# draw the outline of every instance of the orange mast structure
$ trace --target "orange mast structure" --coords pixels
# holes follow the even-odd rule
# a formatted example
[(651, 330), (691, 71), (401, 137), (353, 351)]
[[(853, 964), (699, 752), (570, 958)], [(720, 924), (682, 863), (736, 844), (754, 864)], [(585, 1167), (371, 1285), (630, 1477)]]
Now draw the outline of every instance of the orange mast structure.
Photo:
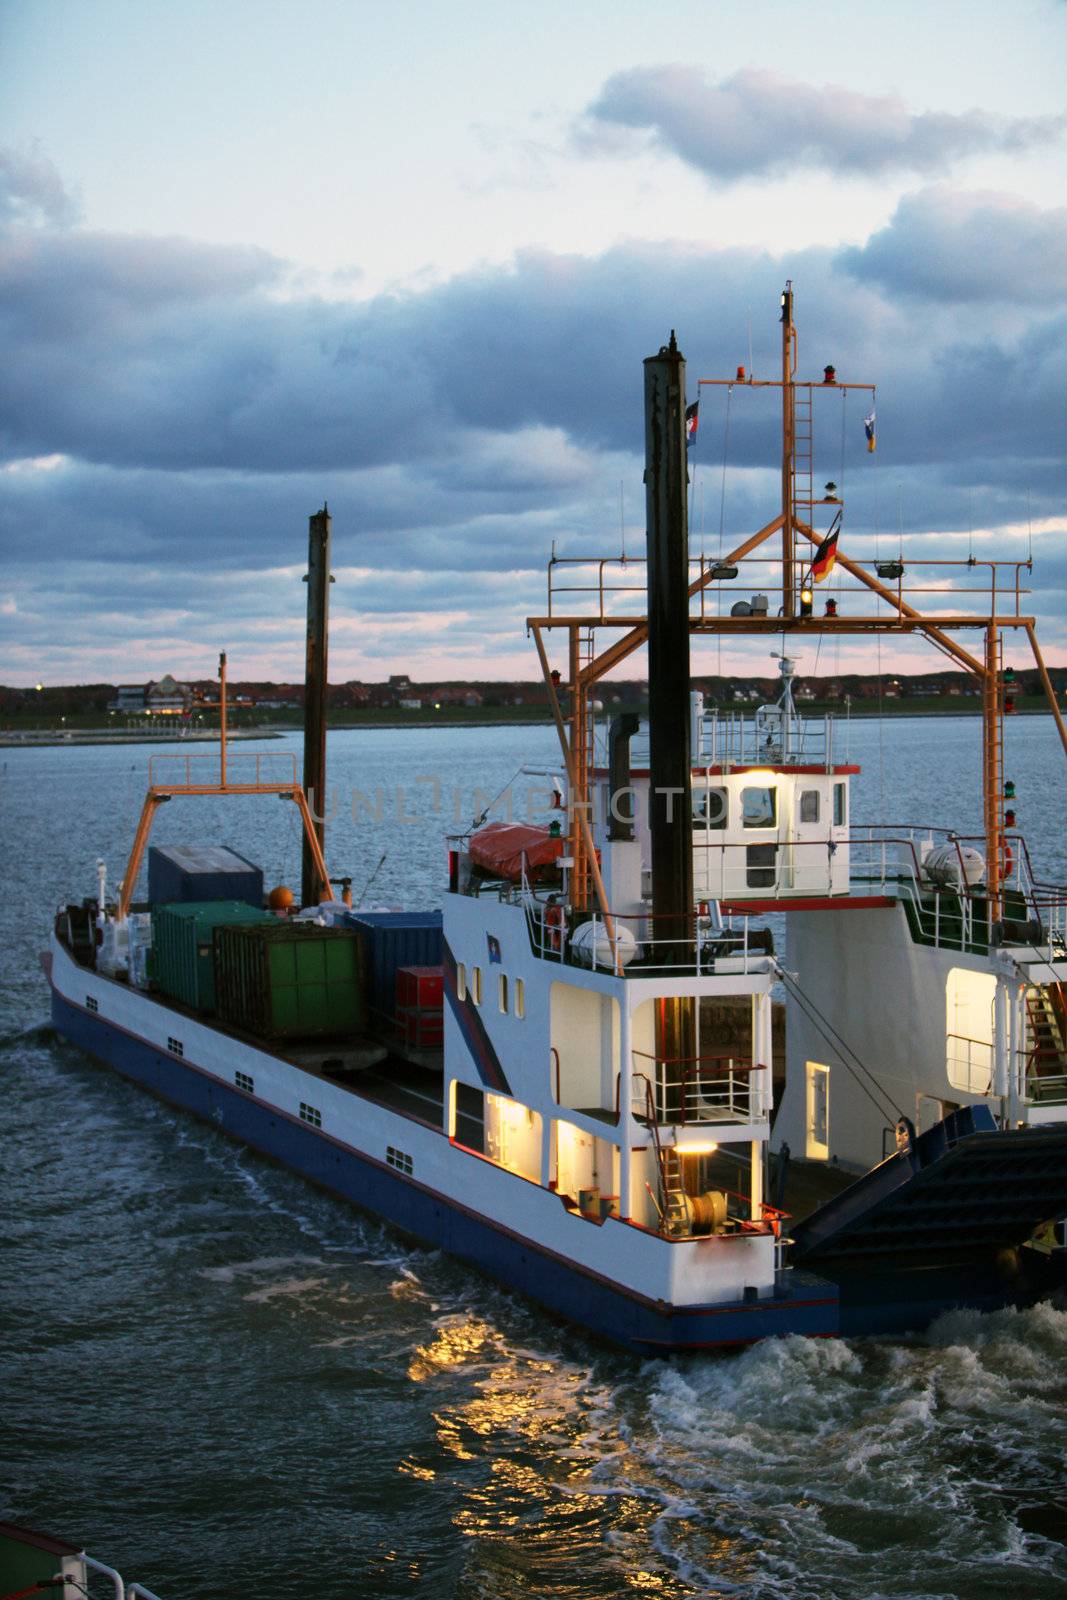
[[(807, 563), (796, 551), (818, 546), (825, 535), (815, 529), (816, 507), (844, 508), (838, 493), (813, 493), (813, 414), (816, 395), (855, 389), (875, 395), (874, 384), (838, 381), (834, 367), (826, 367), (821, 381), (797, 378), (798, 344), (791, 279), (781, 295), (781, 378), (758, 380), (739, 367), (734, 378), (699, 379), (700, 385), (743, 389), (780, 388), (783, 394), (780, 508), (770, 521), (712, 564), (701, 558), (689, 584), (689, 634), (729, 637), (752, 635), (919, 635), (978, 681), (982, 698), (983, 814), (990, 916), (1001, 917), (1005, 839), (1003, 812), (1003, 637), (1006, 632), (1022, 633), (1033, 657), (1066, 754), (1067, 730), (1037, 641), (1034, 617), (1022, 614), (1021, 572), (1030, 562), (922, 560), (923, 567), (989, 570), (989, 589), (938, 587), (939, 600), (979, 592), (987, 596), (984, 608), (926, 615), (904, 596), (922, 591), (904, 584), (904, 562), (880, 564), (897, 567), (892, 587), (867, 565), (839, 552), (835, 564), (854, 581), (851, 592), (875, 602), (870, 609), (848, 615), (813, 616), (798, 575)], [(610, 914), (589, 827), (593, 745), (591, 696), (594, 685), (648, 641), (648, 616), (627, 610), (628, 597), (645, 589), (628, 580), (641, 558), (560, 558), (553, 554), (548, 567), (548, 612), (526, 619), (538, 653), (570, 787), (571, 901), (576, 909), (587, 909), (593, 898), (610, 925)], [(779, 532), (782, 539), (777, 581), (762, 579), (773, 601), (766, 615), (726, 616), (710, 613), (705, 600), (725, 571), (747, 560), (769, 562), (756, 553)], [(552, 669), (545, 638), (554, 632), (565, 634), (568, 667), (565, 685)], [(967, 629), (980, 632), (982, 642), (974, 653), (952, 636)], [(596, 629), (615, 631), (615, 639), (597, 649)], [(572, 610), (572, 595), (584, 594), (589, 608), (583, 612)], [(560, 583), (558, 574), (583, 578), (584, 582)], [(612, 583), (609, 569), (618, 566), (620, 581)]]
[[(306, 846), (311, 855), (322, 901), (331, 900), (333, 896), (327, 869), (315, 824), (303, 788), (296, 778), (294, 763), (292, 779), (269, 781), (264, 778), (264, 761), (279, 759), (255, 754), (254, 779), (247, 782), (232, 782), (229, 769), (227, 701), (227, 657), (224, 651), (219, 658), (220, 693), (218, 702), (205, 704), (218, 708), (220, 715), (220, 732), (217, 782), (197, 781), (193, 769), (193, 762), (212, 758), (183, 756), (153, 757), (150, 762), (149, 784), (118, 898), (117, 917), (122, 921), (129, 912), (140, 867), (156, 815), (161, 806), (174, 798), (195, 796), (276, 795), (295, 804), (300, 814)], [(184, 763), (184, 782), (156, 781), (155, 767), (157, 760)]]

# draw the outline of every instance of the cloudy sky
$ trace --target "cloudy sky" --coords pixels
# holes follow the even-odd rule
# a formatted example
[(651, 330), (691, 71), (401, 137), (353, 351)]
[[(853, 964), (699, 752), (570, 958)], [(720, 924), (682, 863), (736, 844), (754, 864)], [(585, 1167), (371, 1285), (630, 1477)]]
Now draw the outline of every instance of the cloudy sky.
[[(222, 646), (239, 678), (301, 676), (307, 516), (328, 500), (334, 521), (332, 678), (534, 676), (521, 620), (544, 609), (546, 559), (643, 550), (641, 363), (677, 328), (693, 397), (699, 377), (776, 372), (778, 295), (787, 277), (796, 285), (801, 374), (877, 382), (878, 452), (863, 449), (863, 396), (818, 396), (816, 474), (844, 484), (846, 552), (925, 558), (1034, 559), (1035, 610), (1052, 661), (1067, 663), (1064, 436), (1067, 413), (1066, 5), (1060, 0), (899, 0), (885, 6), (787, 0), (509, 0), (409, 0), (402, 8), (349, 0), (0, 0), (0, 541), (0, 682), (136, 681), (152, 674), (208, 675)], [(774, 515), (776, 419), (770, 391), (706, 390), (693, 462), (691, 544), (713, 555)], [(929, 671), (941, 658), (884, 647), (882, 662)], [(729, 669), (740, 657), (703, 645), (696, 667)], [(872, 648), (841, 645), (834, 662), (874, 667)], [(945, 570), (908, 567), (930, 588)]]

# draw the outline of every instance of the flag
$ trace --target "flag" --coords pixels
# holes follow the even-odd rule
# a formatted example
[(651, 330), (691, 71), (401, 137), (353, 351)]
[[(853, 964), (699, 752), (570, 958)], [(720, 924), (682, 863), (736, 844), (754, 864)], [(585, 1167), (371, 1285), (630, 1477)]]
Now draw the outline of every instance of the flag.
[(490, 964), (502, 964), (502, 953), (499, 939), (491, 934), (487, 934), (488, 958)]
[(821, 582), (831, 574), (837, 558), (837, 544), (840, 524), (837, 520), (817, 548), (812, 562), (811, 573), (815, 582)]
[(869, 453), (874, 453), (876, 446), (876, 414), (873, 409), (864, 419), (864, 426), (867, 443), (867, 448)]
[(687, 407), (685, 413), (685, 423), (687, 448), (691, 445), (695, 438), (698, 430), (699, 398)]

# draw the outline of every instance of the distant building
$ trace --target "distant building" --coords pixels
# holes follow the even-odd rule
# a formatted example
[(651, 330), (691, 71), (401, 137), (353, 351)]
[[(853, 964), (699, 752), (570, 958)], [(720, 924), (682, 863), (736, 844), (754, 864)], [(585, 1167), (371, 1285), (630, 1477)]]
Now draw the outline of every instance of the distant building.
[(116, 698), (108, 703), (108, 712), (130, 715), (144, 714), (146, 707), (146, 695), (147, 685), (117, 686)]
[(399, 699), (398, 703), (400, 708), (408, 710), (418, 710), (422, 709), (422, 702), (421, 698), (412, 696), (406, 696)]

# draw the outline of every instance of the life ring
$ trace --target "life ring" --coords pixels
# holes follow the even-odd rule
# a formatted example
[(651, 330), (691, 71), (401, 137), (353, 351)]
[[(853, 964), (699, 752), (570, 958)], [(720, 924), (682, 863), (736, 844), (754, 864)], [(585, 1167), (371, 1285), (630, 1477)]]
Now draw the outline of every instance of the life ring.
[(1012, 875), (1014, 867), (1014, 858), (1011, 845), (1006, 839), (1002, 839), (1001, 848), (1001, 881), (1007, 881)]
[(546, 907), (544, 921), (548, 932), (549, 946), (553, 951), (560, 952), (562, 945), (563, 907), (557, 903), (552, 903)]

